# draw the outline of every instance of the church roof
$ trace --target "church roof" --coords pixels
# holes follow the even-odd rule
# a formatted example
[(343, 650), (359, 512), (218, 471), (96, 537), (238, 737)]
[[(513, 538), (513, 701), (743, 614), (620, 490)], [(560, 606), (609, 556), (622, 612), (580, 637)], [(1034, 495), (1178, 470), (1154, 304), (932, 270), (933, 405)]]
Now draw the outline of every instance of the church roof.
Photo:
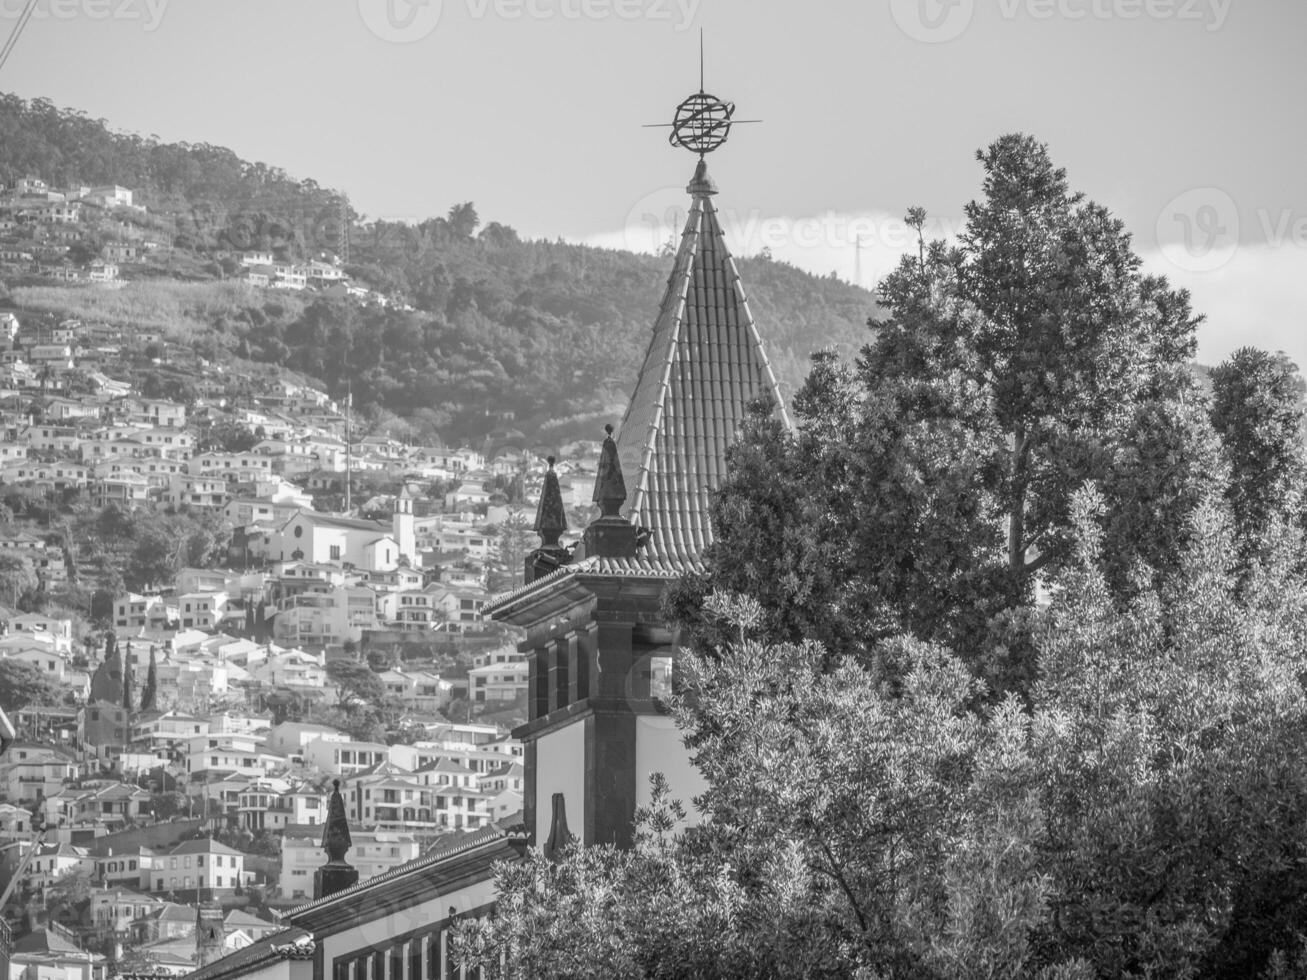
[(755, 324), (736, 265), (728, 249), (712, 198), (716, 190), (702, 160), (688, 189), (693, 199), (649, 345), (617, 442), (622, 469), (631, 488), (625, 512), (633, 522), (653, 532), (643, 554), (654, 565), (694, 563), (712, 539), (708, 513), (709, 496), (724, 480), (726, 450), (735, 440), (753, 399), (769, 392), (786, 422), (784, 403)]

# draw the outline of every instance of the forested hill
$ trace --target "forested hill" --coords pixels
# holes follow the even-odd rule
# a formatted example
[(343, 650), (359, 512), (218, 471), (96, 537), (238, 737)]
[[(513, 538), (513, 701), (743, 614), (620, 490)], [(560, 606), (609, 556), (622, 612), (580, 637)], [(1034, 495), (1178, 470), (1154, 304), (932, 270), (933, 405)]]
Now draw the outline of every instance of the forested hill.
[[(116, 184), (132, 189), (138, 209), (82, 217), (82, 251), (94, 255), (128, 232), (161, 245), (135, 262), (120, 262), (126, 288), (110, 291), (45, 284), (38, 279), (4, 276), (15, 298), (26, 307), (162, 329), (212, 358), (237, 357), (277, 364), (319, 378), (338, 396), (350, 387), (361, 414), (410, 421), (414, 438), (472, 439), (506, 427), (534, 435), (588, 431), (623, 407), (643, 357), (671, 259), (548, 241), (522, 241), (507, 224), (480, 221), (472, 203), (454, 204), (446, 214), (415, 225), (365, 221), (346, 207), (344, 195), (264, 164), (247, 162), (221, 146), (180, 144), (116, 132), (78, 112), (0, 94), (0, 181), (37, 176), (53, 187)], [(815, 277), (783, 263), (759, 257), (740, 261), (750, 302), (778, 374), (790, 393), (804, 377), (810, 351), (834, 344), (850, 355), (867, 339), (866, 319), (875, 312), (872, 294), (832, 278)], [(341, 296), (235, 286), (240, 252), (258, 249), (288, 263), (342, 250), (348, 220), (349, 278), (393, 301), (388, 307)]]

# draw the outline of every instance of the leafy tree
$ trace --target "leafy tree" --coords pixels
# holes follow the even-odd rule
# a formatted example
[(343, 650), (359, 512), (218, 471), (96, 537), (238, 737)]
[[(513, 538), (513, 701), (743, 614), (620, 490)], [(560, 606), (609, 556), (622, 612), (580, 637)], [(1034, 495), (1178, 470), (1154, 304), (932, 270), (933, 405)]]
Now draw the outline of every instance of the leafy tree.
[(17, 608), (22, 597), (34, 591), (39, 586), (38, 578), (30, 562), (20, 555), (12, 553), (0, 553), (0, 602), (10, 603)]
[(475, 208), (472, 202), (466, 202), (452, 206), (449, 212), (447, 220), (450, 231), (458, 238), (470, 239), (475, 233), (480, 221)]
[(202, 426), (197, 434), (196, 446), (198, 451), (241, 452), (252, 450), (259, 440), (252, 430), (233, 419), (224, 416), (216, 419), (209, 419), (207, 425)]
[(164, 527), (141, 527), (139, 536), (129, 555), (123, 576), (127, 587), (134, 591), (144, 590), (154, 586), (170, 584), (179, 569), (177, 540), (170, 535)]
[(1302, 457), (1303, 383), (1296, 366), (1285, 356), (1244, 347), (1211, 372), (1213, 395), (1211, 410), (1212, 423), (1218, 433), (1231, 476), (1227, 492), (1242, 555), (1246, 561), (1263, 551), (1276, 521), (1289, 518), (1300, 493), (1303, 475)]
[(382, 743), (386, 742), (386, 729), (378, 710), (370, 706), (357, 707), (351, 710), (336, 706), (314, 705), (304, 719), (311, 723), (333, 727), (345, 732), (354, 740)]
[(366, 704), (378, 704), (385, 696), (385, 689), (379, 677), (367, 666), (356, 661), (340, 658), (327, 661), (326, 671), (329, 681), (339, 689), (339, 703), (343, 706), (356, 699)]
[(59, 704), (62, 693), (46, 673), (31, 665), (14, 659), (0, 659), (0, 709), (11, 715), (30, 705), (52, 706)]
[(1110, 586), (1102, 497), (1086, 491), (1071, 500), (1072, 550), (1052, 584), (1054, 603), (1036, 624), (1039, 676), (1027, 703), (1012, 696), (982, 709), (978, 683), (958, 656), (908, 637), (878, 643), (874, 661), (836, 657), (812, 644), (773, 644), (758, 634), (765, 621), (757, 601), (712, 596), (706, 607), (733, 640), (710, 655), (688, 655), (678, 719), (710, 789), (700, 798), (704, 821), (675, 835), (678, 813), (655, 783), (654, 804), (641, 814), (634, 850), (574, 849), (551, 864), (542, 856), (502, 869), (496, 917), (463, 926), (456, 947), (495, 976), (950, 977), (1251, 977), (1297, 954), (1307, 887), (1307, 695), (1301, 682), (1303, 637), (1307, 635), (1307, 584), (1296, 569), (1301, 540), (1284, 541), (1241, 583), (1221, 499), (1202, 501), (1190, 516), (1190, 536), (1174, 571), (1123, 601)]
[(75, 868), (65, 872), (48, 887), (45, 896), (46, 909), (51, 917), (58, 921), (82, 924), (89, 909), (92, 884), (89, 873), (83, 870)]
[(186, 794), (179, 791), (172, 791), (152, 795), (149, 805), (153, 819), (157, 821), (163, 821), (191, 813), (191, 800)]
[[(712, 587), (764, 597), (778, 639), (817, 639), (833, 650), (856, 649), (902, 631), (950, 644), (966, 636), (976, 670), (997, 690), (1024, 690), (1030, 682), (1030, 644), (1019, 622), (1039, 580), (1054, 575), (1068, 554), (1070, 497), (1085, 481), (1112, 480), (1117, 494), (1148, 485), (1134, 441), (1154, 406), (1193, 398), (1187, 367), (1197, 326), (1186, 295), (1143, 273), (1121, 221), (1068, 188), (1065, 174), (1033, 138), (1006, 135), (978, 155), (985, 172), (984, 197), (966, 206), (967, 223), (956, 247), (924, 240), (880, 286), (886, 316), (855, 366), (842, 365), (832, 352), (820, 352), (794, 403), (798, 432), (786, 433), (762, 406), (747, 426), (712, 514), (716, 541), (707, 554), (708, 580), (678, 597), (680, 615), (694, 622), (694, 607)], [(1135, 524), (1141, 556), (1169, 555), (1183, 539), (1187, 511), (1180, 508)], [(1152, 431), (1172, 451), (1202, 445), (1202, 433), (1171, 433)], [(1190, 507), (1202, 490), (1168, 487), (1171, 499)], [(921, 231), (925, 213), (914, 209), (908, 220)]]

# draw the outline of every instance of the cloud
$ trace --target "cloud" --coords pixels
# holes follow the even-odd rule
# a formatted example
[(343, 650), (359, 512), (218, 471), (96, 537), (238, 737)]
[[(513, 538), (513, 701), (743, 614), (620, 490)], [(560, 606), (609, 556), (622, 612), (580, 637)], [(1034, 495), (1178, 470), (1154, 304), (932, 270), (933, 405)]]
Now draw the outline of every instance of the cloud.
[(1298, 364), (1307, 369), (1307, 248), (1289, 244), (1278, 245), (1241, 245), (1224, 265), (1212, 271), (1195, 272), (1176, 267), (1160, 251), (1142, 252), (1146, 270), (1167, 276), (1173, 285), (1189, 289), (1195, 311), (1206, 315), (1206, 321), (1199, 329), (1199, 361), (1216, 365), (1238, 347), (1249, 346), (1286, 353)]

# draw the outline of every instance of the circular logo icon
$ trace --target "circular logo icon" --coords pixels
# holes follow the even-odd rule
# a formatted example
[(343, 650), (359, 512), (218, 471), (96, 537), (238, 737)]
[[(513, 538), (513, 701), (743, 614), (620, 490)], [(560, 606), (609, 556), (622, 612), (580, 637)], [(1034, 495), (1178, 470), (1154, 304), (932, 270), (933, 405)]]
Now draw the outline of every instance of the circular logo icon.
[(1159, 215), (1156, 230), (1158, 245), (1164, 257), (1177, 268), (1192, 272), (1210, 272), (1228, 263), (1238, 249), (1240, 224), (1238, 208), (1229, 194), (1216, 187), (1202, 187), (1189, 190), (1172, 199)]
[(629, 211), (622, 232), (622, 247), (628, 251), (655, 254), (662, 254), (676, 249), (680, 242), (680, 236), (685, 227), (690, 199), (683, 186), (668, 186), (653, 192), (640, 199)]
[(892, 15), (899, 28), (910, 38), (925, 43), (944, 43), (955, 39), (961, 35), (969, 25), (974, 13), (974, 0), (891, 0), (890, 6)]
[(358, 0), (359, 13), (366, 26), (375, 36), (384, 41), (404, 44), (419, 41), (433, 32), (439, 23), (442, 9), (442, 0)]

